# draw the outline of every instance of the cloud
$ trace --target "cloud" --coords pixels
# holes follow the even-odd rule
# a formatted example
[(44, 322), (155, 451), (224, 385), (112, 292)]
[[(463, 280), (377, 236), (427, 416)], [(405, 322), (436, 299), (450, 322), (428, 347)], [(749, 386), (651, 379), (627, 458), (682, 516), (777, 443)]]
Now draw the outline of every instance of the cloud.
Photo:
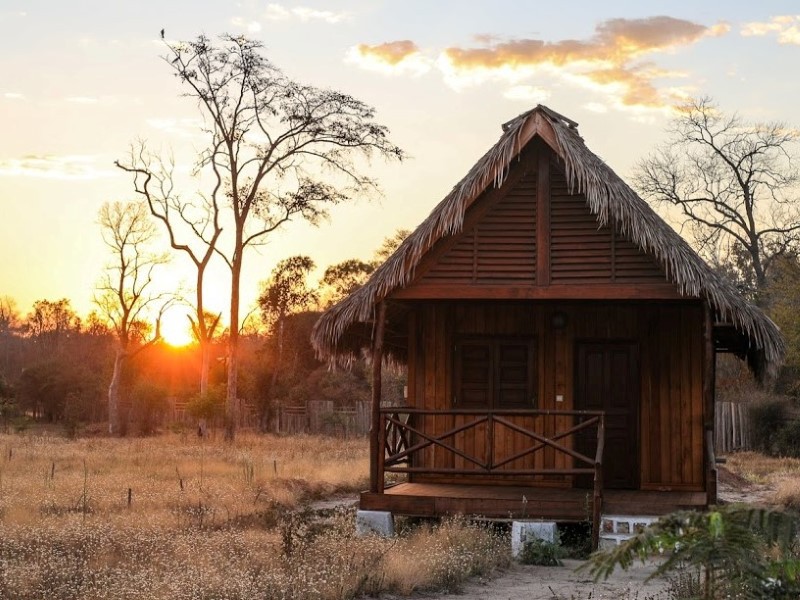
[(99, 167), (100, 157), (89, 155), (67, 155), (63, 156), (47, 155), (30, 155), (15, 159), (0, 159), (0, 176), (11, 177), (26, 177), (67, 180), (84, 180), (97, 179), (116, 175), (116, 171)]
[(540, 39), (519, 39), (495, 41), (490, 38), (481, 46), (465, 48), (459, 47), (446, 48), (440, 57), (439, 64), (447, 79), (454, 87), (464, 87), (498, 79), (517, 83), (544, 73), (567, 79), (575, 83), (609, 95), (618, 107), (634, 107), (661, 108), (675, 99), (660, 89), (654, 83), (661, 79), (685, 77), (682, 73), (667, 72), (642, 59), (655, 54), (670, 52), (695, 43), (704, 37), (724, 35), (731, 27), (723, 22), (710, 27), (688, 21), (665, 16), (640, 19), (611, 19), (598, 24), (592, 37), (584, 40), (563, 40), (551, 42)]
[(99, 102), (98, 98), (86, 96), (71, 96), (64, 98), (66, 102), (78, 104), (95, 104)]
[(335, 24), (346, 20), (350, 15), (345, 12), (340, 12), (336, 13), (329, 11), (300, 6), (288, 8), (280, 4), (269, 4), (264, 14), (264, 19), (275, 21), (283, 21), (292, 19), (296, 19), (305, 22), (316, 20), (324, 21), (331, 24)]
[[(266, 21), (298, 21), (304, 23), (315, 21), (320, 21), (331, 24), (337, 24), (350, 18), (349, 13), (320, 10), (304, 6), (287, 7), (276, 3), (267, 4), (266, 10), (261, 13), (260, 18)], [(232, 26), (245, 30), (252, 35), (262, 31), (262, 24), (260, 20), (235, 16), (230, 19)]]
[(437, 68), (448, 85), (457, 90), (488, 83), (506, 83), (504, 97), (514, 100), (539, 101), (548, 97), (545, 84), (565, 82), (591, 90), (603, 97), (598, 106), (629, 110), (664, 110), (688, 95), (689, 87), (664, 86), (664, 80), (687, 80), (689, 74), (664, 70), (652, 61), (654, 56), (673, 52), (696, 43), (704, 38), (724, 35), (730, 31), (730, 24), (722, 22), (709, 26), (667, 16), (656, 16), (642, 19), (611, 19), (599, 23), (590, 38), (549, 41), (535, 38), (505, 39), (488, 34), (475, 35), (473, 46), (445, 48), (435, 56), (426, 56), (412, 40), (404, 40), (375, 45), (360, 44), (348, 51), (347, 60), (361, 67), (390, 73), (425, 72), (433, 65)]
[(146, 123), (151, 127), (167, 134), (184, 138), (191, 138), (199, 135), (203, 126), (203, 120), (199, 118), (182, 118), (160, 117), (146, 119)]
[(603, 114), (608, 112), (608, 107), (602, 103), (590, 102), (583, 105), (585, 109), (599, 114)]
[(416, 44), (409, 40), (400, 40), (373, 45), (360, 44), (351, 48), (347, 56), (347, 61), (366, 69), (378, 71), (387, 74), (401, 74), (405, 73), (419, 75), (427, 72), (431, 69), (433, 61), (423, 56)]
[(769, 22), (752, 22), (744, 24), (741, 30), (741, 35), (746, 36), (757, 36), (776, 35), (780, 44), (789, 44), (800, 45), (800, 15), (783, 15), (772, 17)]
[(26, 98), (23, 94), (15, 92), (6, 92), (3, 94), (3, 98), (10, 100), (23, 100)]
[(0, 21), (27, 17), (28, 13), (22, 10), (0, 11)]
[(549, 98), (550, 94), (549, 90), (539, 87), (528, 85), (519, 85), (510, 88), (503, 93), (504, 97), (511, 100), (520, 100), (529, 103), (543, 103)]
[(260, 23), (256, 21), (247, 21), (246, 19), (239, 17), (235, 17), (231, 19), (231, 24), (242, 29), (246, 30), (250, 33), (257, 33), (261, 31), (262, 27)]

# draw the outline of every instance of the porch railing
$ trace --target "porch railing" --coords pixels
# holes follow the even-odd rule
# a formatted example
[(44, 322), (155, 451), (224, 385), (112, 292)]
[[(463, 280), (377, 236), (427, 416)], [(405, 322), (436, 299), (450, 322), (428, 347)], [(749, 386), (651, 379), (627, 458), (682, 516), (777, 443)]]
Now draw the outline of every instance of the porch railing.
[[(372, 492), (383, 493), (386, 473), (399, 473), (429, 475), (495, 475), (525, 477), (560, 475), (567, 476), (591, 476), (593, 480), (593, 538), (598, 537), (602, 499), (604, 435), (604, 413), (600, 411), (569, 411), (512, 409), (502, 410), (478, 410), (466, 409), (438, 410), (392, 407), (380, 409), (379, 434), (377, 460), (377, 488)], [(553, 418), (548, 432), (524, 426), (518, 422), (521, 417), (535, 418), (542, 423), (548, 418)], [(462, 444), (456, 443), (456, 436), (462, 435), (463, 440), (468, 433), (481, 441), (476, 446), (483, 450), (479, 455), (473, 454)], [(502, 436), (517, 434), (516, 452), (502, 454), (498, 442)], [(454, 417), (444, 431), (432, 431), (426, 422), (436, 417)], [(594, 457), (585, 454), (578, 440), (596, 438)], [(423, 454), (431, 448), (441, 449), (445, 456), (434, 462)], [(553, 452), (550, 460), (532, 458), (548, 449)], [(559, 455), (565, 458), (559, 461), (554, 458)]]

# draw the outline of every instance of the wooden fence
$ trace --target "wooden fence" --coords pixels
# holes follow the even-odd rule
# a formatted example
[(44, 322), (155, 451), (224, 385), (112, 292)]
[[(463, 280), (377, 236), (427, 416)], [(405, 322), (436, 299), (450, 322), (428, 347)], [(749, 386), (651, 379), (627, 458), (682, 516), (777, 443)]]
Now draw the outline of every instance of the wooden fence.
[(336, 407), (333, 401), (323, 401), (309, 401), (303, 406), (287, 406), (281, 408), (279, 418), (279, 432), (288, 434), (307, 433), (333, 435), (344, 437), (349, 437), (365, 435), (369, 432), (370, 424), (370, 402), (356, 402), (350, 407)]
[(750, 426), (748, 411), (748, 404), (732, 402), (716, 402), (714, 430), (714, 443), (716, 455), (726, 454), (733, 451), (750, 449), (751, 445)]

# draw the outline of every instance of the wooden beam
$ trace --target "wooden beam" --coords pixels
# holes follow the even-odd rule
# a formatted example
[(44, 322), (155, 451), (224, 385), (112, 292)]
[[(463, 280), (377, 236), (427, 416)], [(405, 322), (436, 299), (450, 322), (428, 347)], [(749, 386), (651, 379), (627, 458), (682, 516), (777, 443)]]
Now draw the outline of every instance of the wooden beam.
[(536, 206), (537, 213), (536, 218), (537, 236), (536, 247), (537, 251), (536, 274), (536, 283), (540, 286), (548, 286), (550, 282), (550, 199), (550, 163), (549, 152), (541, 146), (537, 154), (537, 191)]
[(561, 284), (546, 286), (529, 286), (496, 284), (492, 285), (477, 285), (426, 283), (418, 283), (408, 288), (395, 290), (391, 295), (392, 299), (417, 300), (425, 299), (436, 300), (478, 299), (501, 300), (537, 300), (541, 299), (576, 300), (594, 299), (605, 300), (637, 300), (641, 299), (666, 300), (689, 300), (694, 298), (681, 295), (673, 284), (659, 283), (621, 284)]
[(382, 438), (380, 430), (381, 384), (383, 349), (383, 342), (385, 327), (386, 301), (378, 303), (372, 354), (372, 389), (370, 443), (370, 491), (376, 493), (383, 492), (382, 473), (379, 468), (379, 454), (385, 452), (380, 442)]

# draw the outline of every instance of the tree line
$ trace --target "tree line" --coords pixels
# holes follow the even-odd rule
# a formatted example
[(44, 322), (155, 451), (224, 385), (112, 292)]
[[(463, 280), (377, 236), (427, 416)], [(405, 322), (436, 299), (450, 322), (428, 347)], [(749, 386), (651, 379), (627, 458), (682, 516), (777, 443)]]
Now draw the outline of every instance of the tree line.
[[(198, 343), (199, 331), (193, 326), (195, 344), (178, 349), (163, 342), (155, 333), (156, 324), (138, 319), (138, 313), (109, 317), (102, 302), (87, 316), (81, 319), (67, 299), (36, 301), (25, 315), (9, 297), (0, 298), (0, 424), (23, 426), (32, 420), (62, 425), (74, 434), (82, 424), (107, 422), (115, 409), (116, 434), (152, 432), (171, 402), (182, 404), (199, 423), (224, 423), (226, 361), (229, 330), (220, 326), (217, 316), (207, 316), (210, 335), (205, 349)], [(275, 429), (278, 411), (282, 405), (303, 405), (309, 400), (332, 400), (337, 407), (369, 399), (370, 385), (366, 364), (357, 363), (349, 371), (333, 370), (316, 359), (310, 343), (310, 332), (320, 312), (363, 284), (381, 259), (402, 241), (408, 232), (401, 229), (385, 241), (372, 260), (351, 259), (327, 267), (320, 281), (313, 283), (314, 261), (302, 255), (281, 260), (262, 284), (253, 319), (240, 335), (239, 392), (241, 401), (255, 412), (256, 422), (263, 431)], [(385, 381), (386, 397), (398, 401), (402, 396), (403, 372), (389, 369)], [(108, 402), (109, 386), (114, 386), (118, 402), (113, 406)], [(119, 370), (119, 353), (126, 352), (125, 369)], [(125, 342), (119, 334), (123, 320), (127, 319)], [(199, 373), (206, 381), (200, 386)]]

